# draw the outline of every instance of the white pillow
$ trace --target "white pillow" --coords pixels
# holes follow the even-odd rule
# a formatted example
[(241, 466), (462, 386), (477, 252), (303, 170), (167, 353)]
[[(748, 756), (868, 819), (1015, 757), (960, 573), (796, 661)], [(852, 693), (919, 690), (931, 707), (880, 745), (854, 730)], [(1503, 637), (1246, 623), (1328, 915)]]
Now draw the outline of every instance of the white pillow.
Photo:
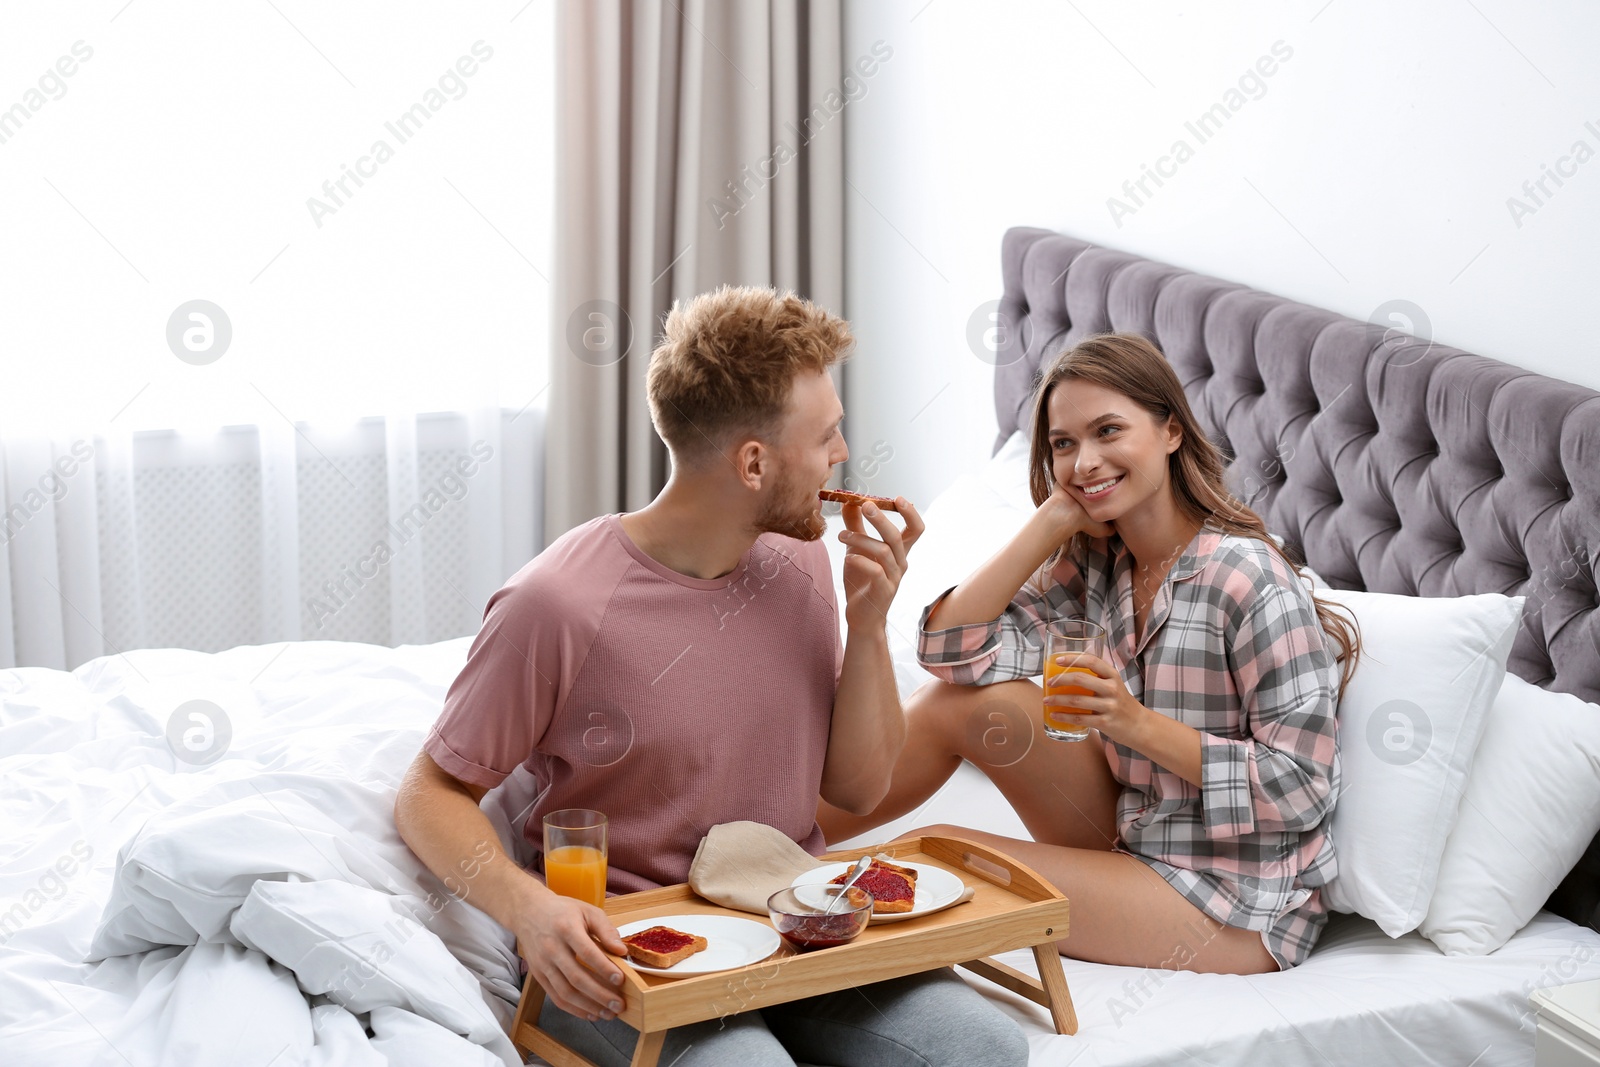
[(1332, 816), (1331, 829), (1339, 873), (1323, 892), (1330, 909), (1365, 915), (1393, 938), (1416, 929), (1427, 913), (1448, 836), (1454, 826), (1468, 771), (1483, 732), (1488, 710), (1501, 683), (1524, 601), (1494, 593), (1455, 598), (1425, 598), (1322, 588), (1317, 594), (1351, 610), (1361, 627), (1364, 653), (1338, 708), (1342, 788)]
[(1035, 509), (1030, 491), (1028, 463), (1031, 447), (1031, 440), (1024, 431), (1018, 430), (1011, 435), (983, 468), (981, 475), (983, 482), (1015, 510), (1031, 516)]
[(1446, 844), (1436, 890), (1420, 931), (1449, 955), (1480, 955), (1500, 948), (1536, 914), (1600, 828), (1600, 707), (1568, 694), (1549, 692), (1508, 673), (1490, 711), (1484, 737), (1472, 765), (1458, 821)]

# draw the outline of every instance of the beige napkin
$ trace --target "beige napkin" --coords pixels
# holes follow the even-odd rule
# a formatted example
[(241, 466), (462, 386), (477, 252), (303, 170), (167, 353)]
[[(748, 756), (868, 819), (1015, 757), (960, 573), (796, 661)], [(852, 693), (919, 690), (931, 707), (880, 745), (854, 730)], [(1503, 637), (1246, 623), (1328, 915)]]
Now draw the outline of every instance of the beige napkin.
[(749, 820), (714, 825), (700, 843), (688, 875), (689, 887), (703, 898), (730, 908), (764, 916), (768, 914), (766, 902), (772, 894), (788, 887), (797, 876), (822, 864), (774, 827)]
[[(824, 865), (775, 828), (762, 823), (740, 821), (713, 826), (700, 843), (688, 875), (688, 885), (699, 896), (728, 908), (766, 916), (768, 897), (790, 886), (796, 877), (805, 872)], [(969, 884), (955, 904), (970, 900), (976, 891)]]

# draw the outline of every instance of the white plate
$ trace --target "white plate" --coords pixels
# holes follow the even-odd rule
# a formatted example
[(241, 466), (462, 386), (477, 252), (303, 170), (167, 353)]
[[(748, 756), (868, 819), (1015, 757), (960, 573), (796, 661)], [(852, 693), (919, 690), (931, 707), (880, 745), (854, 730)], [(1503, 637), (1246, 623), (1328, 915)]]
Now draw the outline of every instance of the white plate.
[(668, 915), (633, 921), (617, 928), (621, 938), (660, 925), (707, 938), (708, 947), (670, 968), (654, 968), (630, 959), (628, 964), (643, 973), (669, 977), (699, 975), (735, 968), (763, 961), (781, 946), (781, 937), (771, 925), (754, 920), (722, 915)]
[[(899, 865), (918, 871), (912, 911), (899, 913), (874, 913), (871, 924), (901, 921), (943, 910), (959, 902), (967, 886), (960, 878), (938, 867), (908, 861)], [(827, 864), (803, 873), (791, 883), (791, 887), (824, 884), (853, 867), (853, 861)]]

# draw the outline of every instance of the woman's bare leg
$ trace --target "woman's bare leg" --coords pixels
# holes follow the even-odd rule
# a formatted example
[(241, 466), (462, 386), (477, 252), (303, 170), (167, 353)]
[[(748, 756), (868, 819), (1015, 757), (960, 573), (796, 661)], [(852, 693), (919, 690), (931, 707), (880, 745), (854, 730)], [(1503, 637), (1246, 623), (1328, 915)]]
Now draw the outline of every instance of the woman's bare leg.
[(1146, 864), (1125, 853), (1081, 849), (1019, 840), (962, 827), (940, 825), (917, 829), (916, 835), (958, 836), (991, 846), (1025, 864), (1061, 890), (1071, 904), (1069, 936), (1057, 944), (1061, 953), (1075, 959), (1126, 966), (1214, 973), (1250, 974), (1277, 971), (1278, 965), (1264, 945), (1259, 932), (1220, 924), (1204, 914)]
[(1025, 680), (980, 687), (962, 686), (936, 681), (924, 685), (906, 702), (907, 736), (887, 797), (867, 816), (853, 816), (824, 802), (819, 805), (818, 819), (827, 841), (845, 840), (909, 813), (932, 796), (967, 758), (984, 772), (1000, 790), (1035, 839), (1069, 847), (1109, 850), (1115, 841), (1115, 805), (1121, 788), (1112, 777), (1097, 735), (1084, 742), (1062, 742), (1047, 738), (1042, 732), (1042, 691), (1037, 684)]
[(1043, 736), (1040, 712), (1042, 691), (1035, 683), (1020, 681), (985, 687), (964, 687), (936, 681), (922, 687), (906, 702), (907, 737), (888, 796), (869, 816), (853, 816), (822, 803), (818, 817), (828, 841), (843, 840), (906, 814), (931, 797), (966, 758), (984, 771), (1015, 809), (1034, 841), (1021, 841), (965, 827), (942, 825), (921, 828), (914, 833), (957, 836), (988, 844), (1026, 864), (1057, 887), (1072, 901), (1071, 934), (1057, 946), (1072, 958), (1122, 965), (1239, 974), (1270, 972), (1278, 968), (1257, 932), (1227, 926), (1210, 919), (1143, 862), (1112, 850), (1116, 836), (1115, 811), (1120, 787), (1111, 775), (1097, 734), (1083, 742), (1058, 742)]

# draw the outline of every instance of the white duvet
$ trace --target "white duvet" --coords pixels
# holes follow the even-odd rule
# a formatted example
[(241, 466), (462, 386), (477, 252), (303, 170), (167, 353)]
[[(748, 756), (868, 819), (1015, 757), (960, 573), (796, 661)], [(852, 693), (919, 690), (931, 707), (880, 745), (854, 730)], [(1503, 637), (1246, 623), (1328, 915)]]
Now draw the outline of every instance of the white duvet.
[[(518, 992), (509, 936), (477, 909), (451, 897), (399, 839), (391, 819), (394, 791), (466, 654), (462, 640), (400, 650), (331, 642), (242, 648), (215, 655), (159, 649), (96, 661), (71, 674), (39, 670), (0, 671), (0, 1062), (7, 1065), (116, 1064), (495, 1064), (520, 1062), (504, 1033)], [(220, 759), (198, 766), (182, 739), (184, 729), (232, 734)], [(223, 710), (209, 726), (182, 716), (176, 747), (167, 741), (169, 716), (183, 706)]]

